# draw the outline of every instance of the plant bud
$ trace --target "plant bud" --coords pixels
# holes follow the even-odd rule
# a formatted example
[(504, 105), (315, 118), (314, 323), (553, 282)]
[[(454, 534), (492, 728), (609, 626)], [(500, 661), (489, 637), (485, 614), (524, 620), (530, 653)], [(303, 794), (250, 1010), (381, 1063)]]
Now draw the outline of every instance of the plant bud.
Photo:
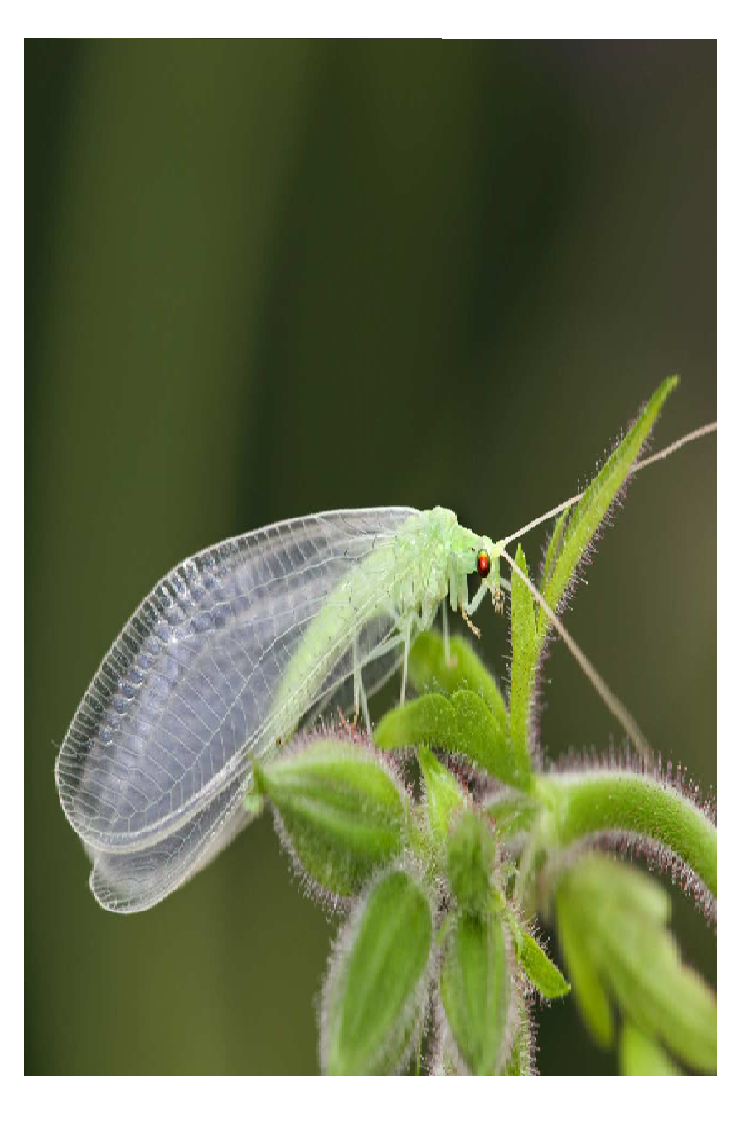
[(338, 896), (348, 896), (358, 892), (376, 870), (397, 855), (404, 848), (409, 821), (409, 798), (375, 754), (365, 748), (327, 735), (313, 740), (300, 749), (255, 769), (256, 791), (271, 800), (277, 815), (277, 827), (282, 840), (305, 873), (325, 891)]
[(459, 1056), (464, 1066), (473, 1074), (498, 1074), (509, 1060), (512, 1041), (509, 1016), (511, 1006), (512, 982), (505, 932), (500, 916), (462, 914), (457, 918), (454, 929), (449, 937), (441, 974), (440, 995), (444, 1014)]
[(467, 810), (459, 819), (448, 841), (447, 866), (450, 884), (460, 909), (472, 913), (481, 913), (486, 910), (490, 891), (495, 857), (495, 845), (492, 832), (486, 823), (475, 814)]
[(321, 1059), (324, 1072), (335, 1074), (362, 1074), (389, 1073), (402, 1069), (418, 1039), (428, 998), (428, 971), (432, 933), (432, 918), (429, 902), (421, 888), (406, 870), (394, 870), (381, 877), (365, 894), (339, 939), (330, 964), (323, 995), (321, 1023)]

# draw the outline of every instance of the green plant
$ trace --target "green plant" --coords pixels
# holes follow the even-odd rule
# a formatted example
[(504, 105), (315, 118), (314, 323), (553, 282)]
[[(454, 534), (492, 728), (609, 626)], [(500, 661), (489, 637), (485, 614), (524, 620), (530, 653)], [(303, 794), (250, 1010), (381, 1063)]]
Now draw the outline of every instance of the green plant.
[[(422, 634), (409, 655), (408, 675), (417, 697), (385, 714), (370, 739), (345, 721), (300, 735), (282, 756), (255, 772), (254, 800), (270, 802), (282, 840), (302, 874), (346, 918), (330, 958), (321, 1007), (320, 1055), (323, 1068), (332, 1073), (390, 1072), (425, 1063), (435, 1072), (522, 1074), (534, 1069), (534, 997), (556, 1002), (571, 993), (592, 1036), (603, 1046), (618, 1046), (621, 1069), (627, 1073), (670, 1073), (681, 1067), (704, 1071), (716, 1070), (716, 1000), (711, 990), (681, 959), (669, 926), (669, 896), (652, 878), (604, 852), (612, 848), (646, 854), (690, 890), (709, 918), (716, 920), (717, 836), (714, 805), (700, 803), (681, 775), (630, 752), (549, 771), (539, 768), (535, 714), (540, 668), (551, 625), (548, 613), (529, 587), (526, 558), (518, 546), (509, 584), (512, 656), (508, 699), (468, 643), (454, 637), (450, 664), (446, 664), (442, 637)], [(539, 594), (553, 613), (561, 613), (576, 573), (634, 466), (674, 380), (661, 386), (576, 505), (560, 515), (545, 552)], [(538, 919), (556, 928), (564, 962), (560, 970), (539, 942)]]

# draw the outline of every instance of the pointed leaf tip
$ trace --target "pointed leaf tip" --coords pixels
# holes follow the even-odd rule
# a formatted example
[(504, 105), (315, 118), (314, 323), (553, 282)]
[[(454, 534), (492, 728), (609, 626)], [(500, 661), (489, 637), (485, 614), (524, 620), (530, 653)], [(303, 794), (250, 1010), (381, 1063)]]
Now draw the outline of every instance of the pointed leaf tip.
[(521, 937), (521, 945), (519, 955), (519, 959), (526, 974), (532, 984), (542, 996), (548, 999), (554, 999), (563, 997), (567, 995), (571, 987), (555, 964), (551, 960), (540, 946), (528, 933), (524, 932)]
[[(679, 383), (679, 376), (671, 376), (663, 381), (640, 412), (639, 416), (616, 447), (572, 511), (561, 516), (551, 538), (543, 570), (544, 577), (541, 592), (553, 612), (559, 612), (567, 590), (596, 533), (627, 478), (654, 426), (666, 400)], [(550, 627), (548, 619), (542, 610), (537, 609), (537, 650), (540, 654)], [(556, 552), (556, 559), (552, 563), (550, 551)]]

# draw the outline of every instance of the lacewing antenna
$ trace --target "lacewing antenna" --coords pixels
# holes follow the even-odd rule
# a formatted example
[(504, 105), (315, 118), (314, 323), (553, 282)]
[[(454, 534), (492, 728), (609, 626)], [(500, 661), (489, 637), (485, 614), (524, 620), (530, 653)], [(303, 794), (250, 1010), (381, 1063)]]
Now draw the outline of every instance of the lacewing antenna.
[(522, 580), (534, 599), (541, 608), (600, 697), (612, 714), (620, 723), (636, 749), (646, 763), (651, 764), (653, 760), (653, 753), (646, 738), (633, 717), (625, 706), (611, 690), (578, 645), (544, 598), (502, 545), (498, 543), (497, 554), (506, 560), (515, 574)]
[[(633, 476), (642, 469), (667, 458), (685, 445), (717, 431), (717, 422), (711, 422), (690, 432), (655, 454), (635, 463), (627, 476)], [(557, 505), (521, 528), (501, 541), (504, 546), (510, 543), (576, 504), (583, 496), (586, 490), (583, 490)]]
[[(576, 504), (584, 495), (585, 490), (564, 501), (494, 545), (493, 555), (504, 559), (527, 588), (584, 673), (611, 713), (618, 721), (643, 759), (650, 765), (653, 760), (653, 753), (645, 736), (626, 707), (611, 690), (578, 645), (535, 585), (517, 565), (506, 549), (507, 545), (551, 518), (558, 515)], [(665, 459), (687, 444), (717, 431), (717, 422), (711, 422), (691, 431), (655, 454), (635, 463), (627, 476), (633, 476), (642, 469)]]

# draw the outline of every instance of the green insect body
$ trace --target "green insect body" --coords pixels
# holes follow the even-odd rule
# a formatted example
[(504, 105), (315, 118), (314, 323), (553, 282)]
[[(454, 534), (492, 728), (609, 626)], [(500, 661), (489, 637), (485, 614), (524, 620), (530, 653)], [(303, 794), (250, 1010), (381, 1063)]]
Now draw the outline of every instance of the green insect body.
[[(362, 671), (373, 661), (402, 646), (405, 660), (410, 646), (420, 632), (431, 627), (441, 604), (448, 598), (452, 609), (473, 612), (468, 593), (468, 575), (476, 572), (478, 551), (491, 548), (492, 542), (459, 525), (454, 512), (438, 507), (409, 517), (390, 542), (375, 546), (351, 575), (347, 575), (331, 593), (289, 663), (278, 691), (280, 725), (293, 731), (301, 713), (312, 703), (319, 680), (352, 649), (355, 711), (361, 703), (367, 717)], [(359, 651), (355, 639), (372, 619), (386, 619), (393, 626), (379, 644), (367, 651)]]

